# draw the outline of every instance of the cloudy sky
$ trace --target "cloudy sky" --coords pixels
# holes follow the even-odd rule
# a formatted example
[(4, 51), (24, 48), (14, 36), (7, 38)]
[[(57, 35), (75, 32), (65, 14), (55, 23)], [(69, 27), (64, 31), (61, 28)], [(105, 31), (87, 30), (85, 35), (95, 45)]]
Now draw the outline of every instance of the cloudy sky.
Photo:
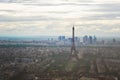
[(43, 35), (50, 36), (54, 36), (63, 35), (70, 36), (71, 34), (71, 29), (74, 24), (76, 31), (77, 32), (75, 32), (77, 36), (89, 35), (104, 36), (114, 36), (118, 37), (120, 33), (120, 0), (0, 0), (0, 36), (42, 36), (40, 35), (45, 36)]

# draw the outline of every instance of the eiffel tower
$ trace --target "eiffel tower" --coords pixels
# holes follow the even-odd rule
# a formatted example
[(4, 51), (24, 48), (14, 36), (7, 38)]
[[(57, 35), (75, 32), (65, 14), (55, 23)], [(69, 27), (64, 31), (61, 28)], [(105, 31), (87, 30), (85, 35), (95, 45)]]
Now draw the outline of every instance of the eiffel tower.
[(75, 32), (74, 34), (75, 29), (73, 25), (72, 32), (72, 40), (71, 53), (71, 58), (73, 58), (77, 60), (79, 60), (76, 49), (75, 44)]

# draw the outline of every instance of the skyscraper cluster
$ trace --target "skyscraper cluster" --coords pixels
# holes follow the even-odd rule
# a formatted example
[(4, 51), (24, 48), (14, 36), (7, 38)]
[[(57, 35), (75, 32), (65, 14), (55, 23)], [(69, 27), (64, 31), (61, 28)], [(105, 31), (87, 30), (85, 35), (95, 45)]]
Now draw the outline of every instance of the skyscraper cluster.
[(65, 36), (59, 36), (58, 39), (60, 41), (64, 41), (65, 40)]
[(97, 39), (96, 36), (91, 36), (85, 35), (83, 38), (83, 43), (86, 44), (96, 44)]

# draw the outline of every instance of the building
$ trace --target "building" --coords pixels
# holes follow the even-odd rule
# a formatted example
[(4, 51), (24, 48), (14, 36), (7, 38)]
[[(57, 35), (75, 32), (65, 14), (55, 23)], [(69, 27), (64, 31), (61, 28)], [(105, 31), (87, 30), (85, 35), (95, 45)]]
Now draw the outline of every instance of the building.
[(93, 44), (93, 40), (92, 36), (89, 36), (88, 42), (90, 43), (88, 44)]
[(94, 34), (93, 43), (94, 44), (98, 43), (97, 42), (97, 39), (95, 35)]
[(75, 41), (78, 42), (80, 42), (80, 38), (79, 37), (75, 37)]
[(97, 42), (97, 40), (96, 36), (91, 37), (93, 36), (87, 36), (86, 34), (83, 38), (83, 44), (96, 44)]
[(88, 36), (86, 34), (83, 38), (83, 42), (84, 44), (88, 44)]
[(58, 39), (60, 41), (64, 41), (65, 40), (65, 36), (59, 36)]

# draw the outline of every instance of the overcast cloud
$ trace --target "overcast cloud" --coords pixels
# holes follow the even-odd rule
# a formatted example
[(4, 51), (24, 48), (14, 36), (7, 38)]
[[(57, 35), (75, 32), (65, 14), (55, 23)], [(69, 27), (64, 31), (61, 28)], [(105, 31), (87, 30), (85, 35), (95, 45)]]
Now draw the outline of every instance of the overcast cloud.
[(116, 0), (0, 0), (0, 36), (35, 36), (41, 35), (54, 36), (63, 35), (70, 36), (71, 34), (71, 29), (73, 25), (75, 25), (76, 31), (76, 35), (79, 36), (87, 35), (106, 36), (119, 36), (120, 32), (120, 1)]

